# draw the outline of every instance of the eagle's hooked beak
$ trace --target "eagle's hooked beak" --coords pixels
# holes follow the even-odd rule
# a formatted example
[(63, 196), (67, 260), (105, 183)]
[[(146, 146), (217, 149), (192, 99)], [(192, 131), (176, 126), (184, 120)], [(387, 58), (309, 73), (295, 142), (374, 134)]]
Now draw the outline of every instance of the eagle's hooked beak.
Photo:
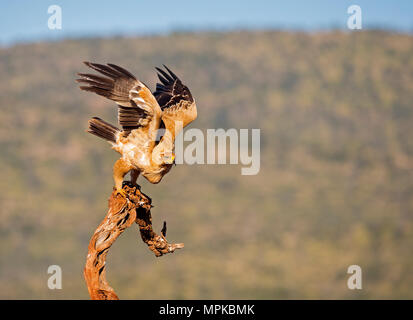
[(170, 156), (165, 156), (164, 158), (164, 162), (167, 164), (175, 164), (175, 154), (173, 153), (172, 152)]

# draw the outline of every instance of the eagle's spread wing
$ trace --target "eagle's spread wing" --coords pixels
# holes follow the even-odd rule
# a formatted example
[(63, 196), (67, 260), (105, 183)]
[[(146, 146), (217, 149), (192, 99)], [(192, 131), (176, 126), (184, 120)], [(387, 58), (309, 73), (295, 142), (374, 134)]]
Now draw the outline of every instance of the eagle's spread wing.
[(159, 126), (159, 119), (162, 113), (161, 109), (157, 101), (148, 88), (128, 71), (123, 68), (113, 64), (104, 65), (95, 63), (83, 62), (89, 67), (101, 73), (104, 77), (99, 75), (78, 73), (80, 77), (77, 81), (87, 86), (80, 86), (80, 89), (93, 92), (114, 101), (118, 104), (118, 113), (119, 123), (122, 127), (124, 132), (128, 134), (133, 130), (142, 127), (148, 126), (151, 122)]
[(156, 90), (154, 94), (162, 110), (162, 114), (161, 118), (167, 130), (171, 132), (174, 138), (179, 131), (179, 128), (183, 128), (197, 118), (197, 111), (195, 102), (190, 91), (172, 71), (164, 65), (166, 71), (159, 68), (155, 68), (158, 72), (158, 77), (161, 83), (156, 83)]

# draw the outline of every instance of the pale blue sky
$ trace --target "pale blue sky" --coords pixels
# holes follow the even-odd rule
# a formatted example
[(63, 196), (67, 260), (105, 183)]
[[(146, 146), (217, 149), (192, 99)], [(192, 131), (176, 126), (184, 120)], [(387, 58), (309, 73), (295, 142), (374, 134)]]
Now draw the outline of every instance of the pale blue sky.
[[(351, 0), (322, 0), (302, 1), (292, 0), (284, 1), (268, 0), (242, 1), (244, 0), (196, 1), (183, 0), (167, 1), (162, 0), (152, 1), (128, 0), (123, 1), (93, 0), (11, 0), (0, 2), (0, 44), (10, 44), (23, 41), (33, 41), (71, 37), (99, 36), (167, 33), (178, 30), (211, 30), (280, 28), (290, 30), (295, 30), (346, 29), (348, 5), (356, 4), (362, 7), (363, 29), (378, 27), (406, 32), (413, 32), (413, 0)], [(51, 4), (58, 4), (62, 9), (62, 30), (49, 30), (47, 26), (48, 15), (47, 10)]]

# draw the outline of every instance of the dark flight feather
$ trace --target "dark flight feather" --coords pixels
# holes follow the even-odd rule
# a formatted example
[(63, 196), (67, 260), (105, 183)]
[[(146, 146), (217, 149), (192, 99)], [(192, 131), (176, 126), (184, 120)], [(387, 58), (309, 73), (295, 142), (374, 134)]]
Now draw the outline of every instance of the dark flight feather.
[(162, 110), (172, 107), (178, 104), (183, 100), (184, 100), (190, 103), (194, 101), (191, 93), (187, 87), (183, 85), (181, 81), (167, 66), (163, 65), (166, 71), (156, 67), (158, 77), (160, 82), (156, 84), (156, 91), (153, 93), (158, 102)]
[(118, 109), (119, 123), (127, 134), (132, 130), (138, 128), (147, 122), (145, 118), (149, 117), (148, 113), (139, 106), (133, 99), (137, 94), (131, 94), (131, 90), (139, 91), (145, 85), (137, 80), (134, 75), (122, 67), (109, 63), (106, 65), (88, 62), (84, 62), (85, 65), (105, 76), (83, 73), (78, 73), (79, 77), (76, 81), (81, 84), (80, 89), (86, 91), (93, 92), (114, 101), (118, 104)]

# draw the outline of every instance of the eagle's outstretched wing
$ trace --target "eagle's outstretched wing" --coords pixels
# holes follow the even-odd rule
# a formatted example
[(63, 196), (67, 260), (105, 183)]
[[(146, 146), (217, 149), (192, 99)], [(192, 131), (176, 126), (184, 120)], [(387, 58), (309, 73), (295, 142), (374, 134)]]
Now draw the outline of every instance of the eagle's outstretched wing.
[(158, 77), (161, 83), (157, 83), (154, 95), (158, 102), (162, 110), (162, 114), (161, 118), (167, 130), (171, 132), (173, 139), (180, 130), (191, 122), (197, 118), (197, 111), (195, 102), (190, 91), (172, 71), (164, 65), (165, 71), (159, 68), (155, 68), (158, 72)]
[(157, 101), (149, 89), (141, 82), (137, 79), (128, 71), (123, 68), (113, 64), (104, 65), (95, 63), (84, 62), (84, 64), (105, 76), (91, 74), (79, 73), (80, 78), (76, 81), (86, 85), (79, 88), (83, 90), (93, 92), (114, 101), (118, 104), (118, 113), (119, 123), (122, 127), (124, 132), (128, 134), (135, 129), (152, 125), (154, 130), (158, 129), (162, 111)]

